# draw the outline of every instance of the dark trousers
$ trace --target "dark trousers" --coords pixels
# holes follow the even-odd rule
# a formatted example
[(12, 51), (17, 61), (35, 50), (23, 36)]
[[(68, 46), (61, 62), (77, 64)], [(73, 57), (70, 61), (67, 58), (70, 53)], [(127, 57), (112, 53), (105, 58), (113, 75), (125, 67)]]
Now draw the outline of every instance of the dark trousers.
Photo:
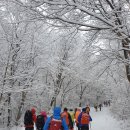
[(80, 130), (80, 128), (79, 124), (76, 124), (76, 125), (78, 129), (79, 130)]
[(26, 126), (25, 130), (34, 130), (34, 127), (28, 128)]
[(89, 126), (81, 126), (81, 130), (89, 130)]

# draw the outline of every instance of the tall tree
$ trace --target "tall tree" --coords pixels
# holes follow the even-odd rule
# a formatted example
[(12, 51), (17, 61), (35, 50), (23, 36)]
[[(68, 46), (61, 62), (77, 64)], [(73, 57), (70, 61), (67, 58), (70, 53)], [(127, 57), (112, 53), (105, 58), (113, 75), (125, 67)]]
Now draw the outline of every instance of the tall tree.
[[(75, 28), (75, 29), (88, 32), (89, 31), (95, 31), (99, 32), (100, 36), (106, 34), (110, 34), (112, 35), (106, 38), (113, 39), (119, 39), (119, 43), (123, 44), (122, 45), (122, 49), (124, 52), (124, 59), (126, 67), (126, 71), (128, 80), (130, 81), (129, 66), (129, 47), (130, 37), (129, 32), (130, 30), (128, 25), (129, 23), (129, 3), (128, 1), (120, 0), (115, 1), (113, 0), (94, 0), (96, 1), (90, 0), (61, 0), (44, 0), (40, 1), (40, 0), (36, 1), (32, 1), (28, 0), (23, 2), (19, 0), (16, 0), (17, 3), (26, 8), (27, 8), (32, 11), (34, 15), (31, 15), (31, 20), (35, 19), (40, 20), (50, 19), (47, 22), (52, 25), (59, 27), (70, 28)], [(37, 14), (37, 17), (35, 17), (35, 14)]]

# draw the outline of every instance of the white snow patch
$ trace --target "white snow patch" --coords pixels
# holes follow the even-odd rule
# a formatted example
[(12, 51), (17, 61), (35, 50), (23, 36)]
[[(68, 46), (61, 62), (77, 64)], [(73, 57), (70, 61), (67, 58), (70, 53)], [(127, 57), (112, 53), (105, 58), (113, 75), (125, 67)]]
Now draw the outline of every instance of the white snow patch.
[(91, 121), (91, 126), (90, 130), (121, 130), (120, 123), (121, 122), (119, 122), (115, 119), (113, 118), (109, 110), (109, 109), (104, 107), (102, 110), (102, 111), (95, 112), (94, 109), (92, 109), (91, 114), (91, 115), (93, 119), (92, 123)]

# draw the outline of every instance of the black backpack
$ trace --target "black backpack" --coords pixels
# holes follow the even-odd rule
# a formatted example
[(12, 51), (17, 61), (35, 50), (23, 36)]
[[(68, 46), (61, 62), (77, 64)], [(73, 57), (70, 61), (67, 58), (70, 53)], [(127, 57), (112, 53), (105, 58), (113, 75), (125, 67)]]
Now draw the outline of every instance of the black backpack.
[(24, 124), (25, 126), (30, 125), (34, 125), (32, 116), (33, 116), (31, 111), (29, 110), (28, 109), (25, 113), (24, 118)]
[(44, 116), (42, 115), (38, 115), (37, 118), (36, 122), (36, 126), (38, 130), (42, 130), (45, 123), (44, 118)]

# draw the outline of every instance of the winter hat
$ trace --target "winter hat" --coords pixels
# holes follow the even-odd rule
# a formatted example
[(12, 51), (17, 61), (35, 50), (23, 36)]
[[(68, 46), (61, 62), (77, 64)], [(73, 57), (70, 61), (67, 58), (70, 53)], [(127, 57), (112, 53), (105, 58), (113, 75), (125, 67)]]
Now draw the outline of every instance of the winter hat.
[(82, 108), (82, 112), (86, 112), (86, 108)]
[(45, 111), (41, 111), (41, 113), (40, 114), (44, 116), (47, 116), (47, 113)]
[(47, 118), (47, 113), (45, 111), (41, 111), (41, 113), (40, 113), (44, 118), (45, 122)]
[(68, 110), (65, 106), (64, 111), (68, 111)]

